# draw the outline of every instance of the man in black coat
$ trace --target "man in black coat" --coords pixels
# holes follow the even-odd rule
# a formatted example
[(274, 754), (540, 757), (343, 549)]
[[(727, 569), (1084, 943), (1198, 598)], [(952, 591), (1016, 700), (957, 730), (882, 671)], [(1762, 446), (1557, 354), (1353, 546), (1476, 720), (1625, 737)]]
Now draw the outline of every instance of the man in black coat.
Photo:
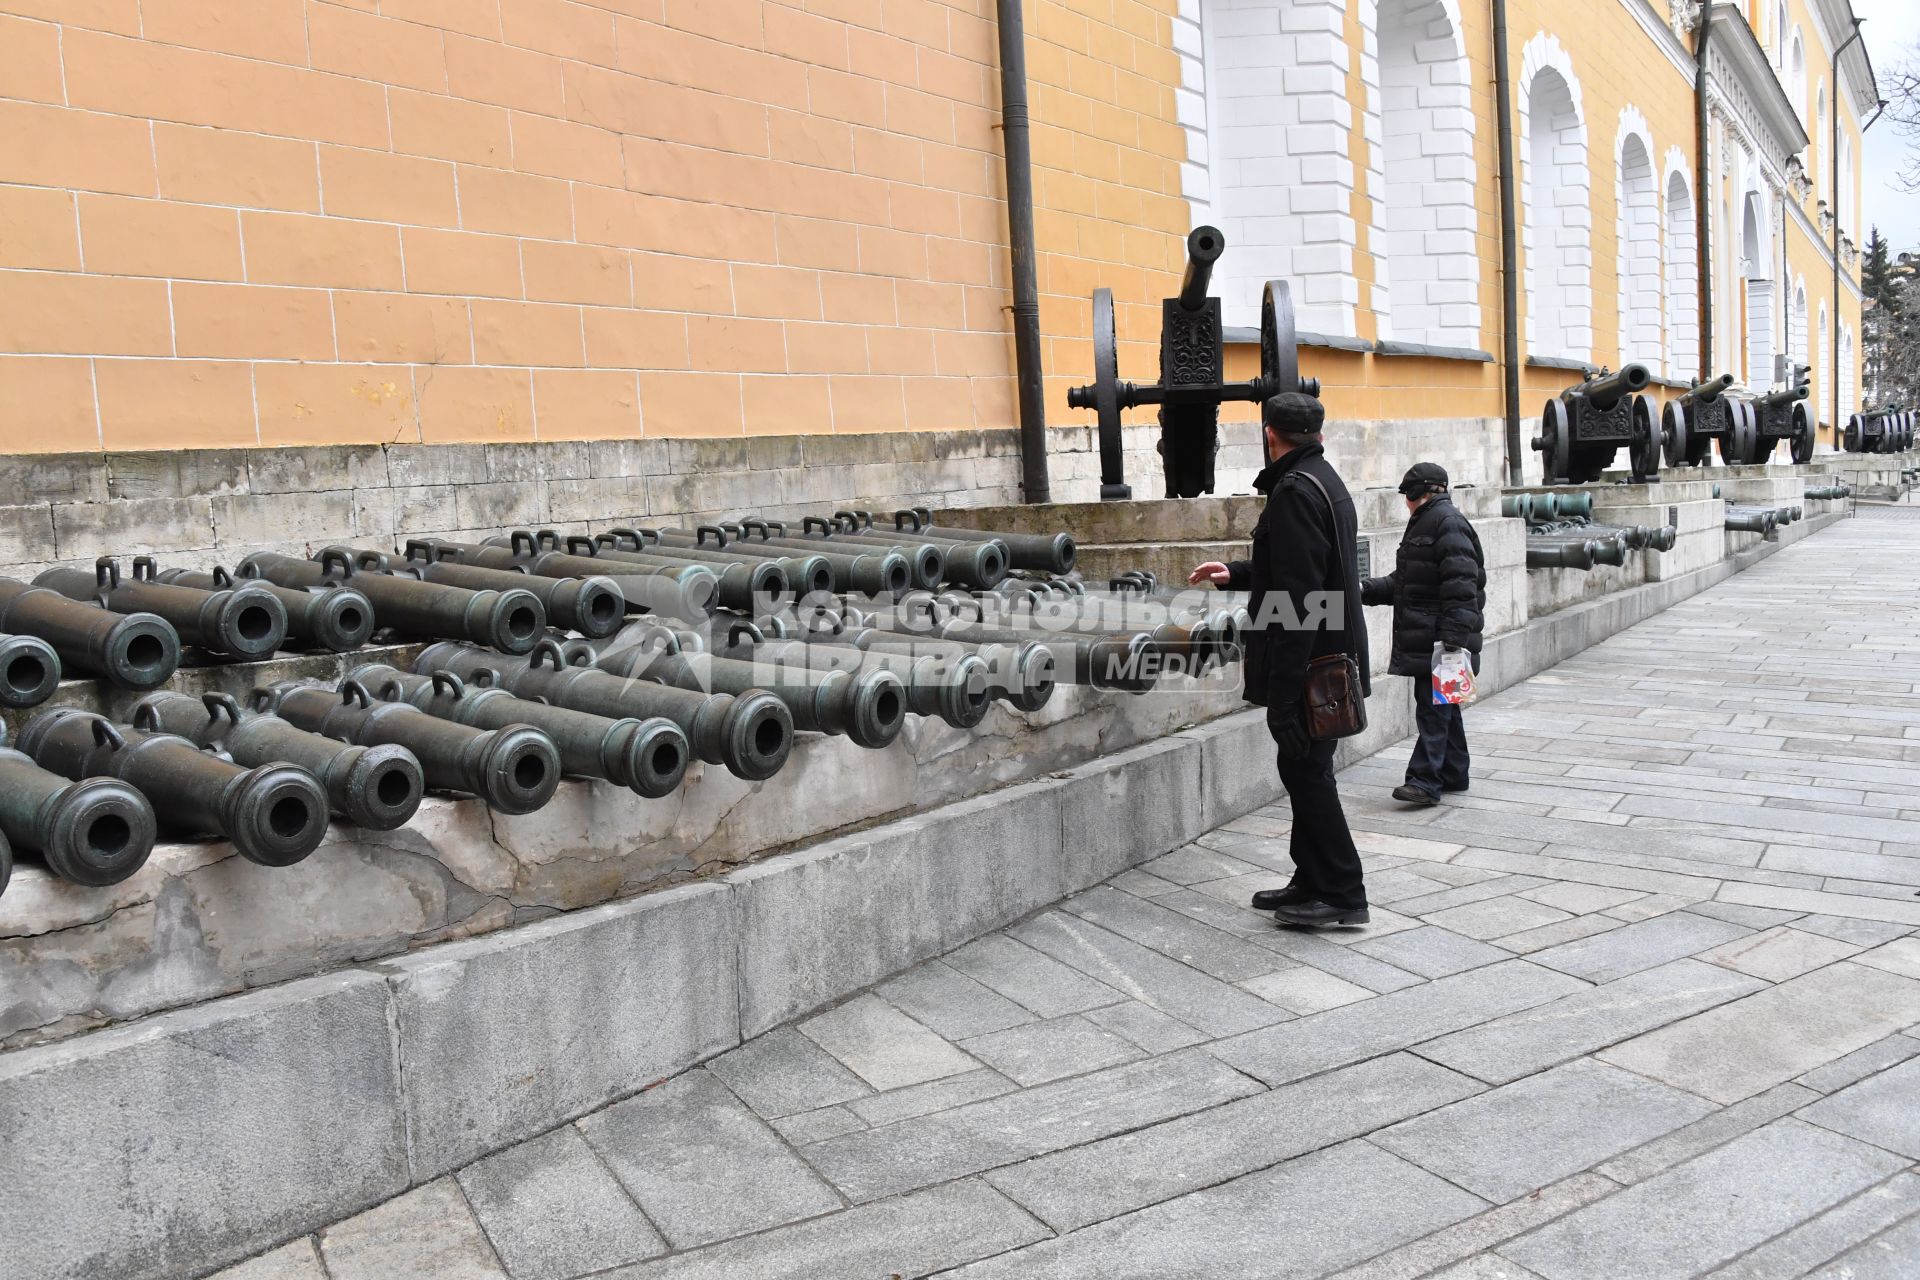
[(1363, 604), (1393, 606), (1390, 674), (1412, 676), (1417, 736), (1403, 785), (1393, 790), (1393, 798), (1422, 808), (1438, 803), (1442, 793), (1468, 790), (1470, 762), (1461, 705), (1433, 701), (1432, 673), (1438, 649), (1466, 650), (1477, 673), (1483, 640), (1486, 575), (1482, 547), (1472, 524), (1448, 498), (1448, 474), (1436, 463), (1418, 463), (1407, 472), (1399, 487), (1411, 515), (1391, 575), (1367, 579), (1362, 589)]
[(1335, 742), (1309, 740), (1302, 704), (1308, 663), (1314, 658), (1343, 652), (1355, 655), (1365, 690), (1369, 661), (1354, 553), (1357, 525), (1355, 508), (1346, 486), (1324, 456), (1321, 433), (1325, 412), (1318, 399), (1291, 391), (1266, 400), (1262, 414), (1268, 464), (1254, 483), (1267, 500), (1253, 533), (1251, 559), (1232, 563), (1210, 562), (1197, 567), (1188, 580), (1251, 592), (1245, 662), (1246, 700), (1267, 709), (1267, 724), (1276, 744), (1279, 776), (1291, 800), (1293, 819), (1289, 851), (1296, 870), (1287, 887), (1253, 894), (1254, 909), (1271, 910), (1284, 924), (1365, 924), (1369, 919), (1360, 859), (1341, 807), (1332, 766)]

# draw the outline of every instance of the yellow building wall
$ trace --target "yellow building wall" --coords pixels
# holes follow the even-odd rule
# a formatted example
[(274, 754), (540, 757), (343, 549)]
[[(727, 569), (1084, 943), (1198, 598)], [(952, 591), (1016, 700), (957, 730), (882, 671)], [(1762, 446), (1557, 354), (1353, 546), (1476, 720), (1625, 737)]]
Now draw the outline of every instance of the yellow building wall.
[[(1014, 421), (1004, 189), (993, 0), (0, 0), (0, 450), (23, 451), (1003, 427)], [(1050, 332), (1071, 336), (1092, 278), (1114, 276), (1137, 299), (1173, 253), (1180, 140), (1173, 129), (1165, 6), (1126, 0), (1038, 0), (1028, 4), (1041, 158), (1035, 175), (1048, 228), (1040, 270)]]

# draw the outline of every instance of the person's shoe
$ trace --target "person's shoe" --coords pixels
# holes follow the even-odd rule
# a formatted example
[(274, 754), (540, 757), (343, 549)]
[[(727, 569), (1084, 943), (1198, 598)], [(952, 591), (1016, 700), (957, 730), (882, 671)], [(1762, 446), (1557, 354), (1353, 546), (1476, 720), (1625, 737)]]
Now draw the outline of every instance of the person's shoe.
[(1392, 798), (1401, 802), (1419, 807), (1429, 807), (1438, 804), (1438, 796), (1423, 789), (1409, 784), (1404, 784), (1391, 791)]
[(1282, 888), (1256, 891), (1252, 896), (1251, 905), (1253, 910), (1261, 912), (1273, 911), (1281, 907), (1304, 903), (1311, 900), (1311, 891), (1290, 884)]
[(1305, 902), (1278, 907), (1274, 912), (1275, 919), (1281, 923), (1307, 927), (1331, 925), (1359, 925), (1370, 923), (1369, 911), (1365, 906), (1354, 908), (1336, 907), (1318, 900), (1310, 900)]

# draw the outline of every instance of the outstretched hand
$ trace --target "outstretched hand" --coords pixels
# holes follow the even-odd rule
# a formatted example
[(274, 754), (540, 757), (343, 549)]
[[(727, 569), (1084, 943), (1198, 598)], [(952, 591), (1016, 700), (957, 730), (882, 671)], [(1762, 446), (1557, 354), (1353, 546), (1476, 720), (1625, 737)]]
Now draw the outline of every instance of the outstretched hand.
[(1193, 570), (1188, 579), (1188, 585), (1197, 585), (1205, 581), (1223, 589), (1231, 579), (1231, 571), (1225, 563), (1215, 561), (1203, 563)]

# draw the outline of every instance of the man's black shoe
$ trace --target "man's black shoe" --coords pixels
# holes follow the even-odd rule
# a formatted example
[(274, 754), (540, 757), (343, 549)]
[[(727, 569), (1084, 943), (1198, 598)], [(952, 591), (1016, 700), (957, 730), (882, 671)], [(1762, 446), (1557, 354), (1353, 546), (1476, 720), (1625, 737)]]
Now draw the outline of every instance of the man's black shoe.
[(1391, 793), (1392, 798), (1404, 803), (1421, 807), (1429, 807), (1438, 804), (1438, 796), (1410, 784), (1406, 784), (1395, 788)]
[(1365, 906), (1354, 908), (1340, 908), (1315, 899), (1306, 902), (1279, 907), (1274, 911), (1275, 919), (1282, 923), (1301, 926), (1350, 925), (1368, 924), (1370, 920), (1369, 911)]
[(1268, 889), (1257, 891), (1252, 895), (1251, 904), (1253, 910), (1261, 912), (1273, 911), (1278, 908), (1312, 901), (1310, 891), (1290, 884), (1280, 889)]

